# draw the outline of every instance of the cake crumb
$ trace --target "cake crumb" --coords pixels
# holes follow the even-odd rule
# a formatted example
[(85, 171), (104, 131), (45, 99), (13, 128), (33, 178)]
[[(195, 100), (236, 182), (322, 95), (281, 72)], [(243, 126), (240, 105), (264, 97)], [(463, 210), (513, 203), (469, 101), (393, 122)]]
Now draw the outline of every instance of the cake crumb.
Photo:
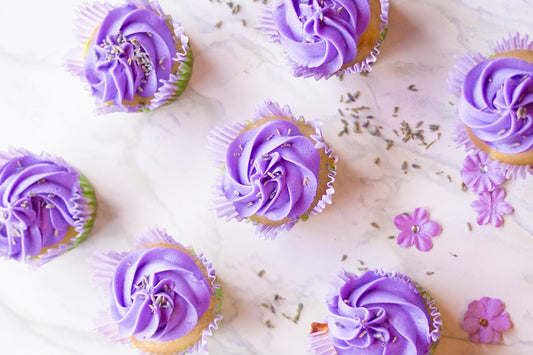
[(263, 277), (265, 273), (265, 270), (263, 269), (259, 271), (257, 275), (259, 277)]
[(431, 271), (427, 271), (429, 272), (426, 272), (426, 275), (430, 276), (434, 274), (435, 273)]
[(408, 86), (408, 90), (410, 91), (417, 92), (418, 90), (415, 86), (415, 84), (412, 84)]
[(451, 256), (452, 255), (454, 257), (458, 257), (458, 255), (452, 252), (449, 252)]
[(470, 231), (474, 230), (473, 229), (472, 226), (470, 222), (467, 222), (466, 225), (467, 225), (467, 229)]
[(379, 165), (380, 165), (381, 160), (380, 157), (376, 157), (374, 161), (374, 164)]
[(341, 262), (344, 262), (347, 258), (348, 256), (345, 254), (344, 254), (341, 259)]
[(380, 229), (380, 226), (375, 222), (371, 222), (371, 226), (377, 229)]

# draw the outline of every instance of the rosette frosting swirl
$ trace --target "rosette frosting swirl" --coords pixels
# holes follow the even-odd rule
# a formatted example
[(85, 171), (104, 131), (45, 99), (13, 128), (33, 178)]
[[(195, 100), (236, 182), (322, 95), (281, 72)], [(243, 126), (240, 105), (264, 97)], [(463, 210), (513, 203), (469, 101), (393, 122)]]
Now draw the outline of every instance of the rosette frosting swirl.
[(379, 274), (373, 271), (368, 271), (359, 277), (350, 273), (344, 273), (345, 282), (334, 295), (328, 299), (328, 326), (330, 339), (339, 355), (348, 354), (425, 354), (429, 351), (431, 344), (431, 320), (422, 297), (416, 290), (414, 284), (405, 277), (400, 275)]
[(356, 58), (358, 40), (368, 26), (370, 19), (370, 6), (368, 0), (311, 0), (307, 1), (291, 0), (274, 0), (272, 7), (274, 23), (279, 33), (279, 41), (286, 51), (291, 61), (300, 66), (309, 68), (320, 74), (331, 74), (337, 72), (346, 64), (353, 62)]
[(120, 7), (110, 10), (97, 31), (88, 48), (85, 58), (85, 75), (91, 87), (92, 93), (103, 103), (111, 101), (116, 105), (122, 105), (124, 101), (133, 101), (136, 95), (145, 98), (151, 98), (163, 84), (162, 81), (169, 79), (176, 54), (176, 42), (175, 37), (169, 26), (168, 18), (159, 15), (150, 9), (142, 8), (129, 3)]
[(473, 134), (494, 150), (507, 154), (513, 154), (525, 152), (531, 150), (533, 146), (533, 64), (520, 59), (510, 58), (486, 59), (473, 67), (467, 74), (464, 81), (459, 102), (459, 117), (466, 126), (470, 128)]
[(43, 248), (54, 246), (64, 239), (69, 227), (78, 228), (78, 213), (77, 206), (74, 200), (82, 194), (79, 179), (79, 175), (75, 170), (45, 159), (31, 155), (25, 155), (8, 160), (0, 169), (0, 254), (18, 260), (23, 260), (40, 254)]
[(211, 292), (209, 283), (202, 271), (191, 256), (184, 251), (171, 247), (156, 247), (152, 248), (141, 248), (130, 253), (121, 260), (114, 273), (111, 288), (111, 316), (118, 326), (120, 333), (123, 337), (132, 336), (141, 341), (149, 339), (161, 341), (169, 341), (174, 340), (187, 334), (194, 329), (200, 318), (209, 307)]
[(311, 139), (302, 135), (295, 123), (280, 119), (273, 119), (256, 128), (242, 132), (230, 145), (226, 154), (226, 167), (222, 186), (226, 199), (232, 202), (238, 214), (243, 217), (249, 217), (254, 215), (263, 216), (273, 221), (278, 221), (285, 218), (296, 219), (303, 215), (312, 205), (317, 191), (320, 156)]

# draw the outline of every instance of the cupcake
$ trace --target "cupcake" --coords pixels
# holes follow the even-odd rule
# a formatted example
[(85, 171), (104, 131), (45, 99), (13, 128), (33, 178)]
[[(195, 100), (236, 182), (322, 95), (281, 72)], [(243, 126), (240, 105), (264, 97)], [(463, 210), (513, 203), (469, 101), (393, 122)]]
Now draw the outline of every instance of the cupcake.
[(366, 272), (360, 276), (344, 271), (335, 283), (333, 291), (326, 299), (328, 310), (327, 323), (312, 323), (310, 338), (311, 352), (319, 355), (378, 354), (419, 355), (432, 353), (436, 347), (441, 331), (441, 319), (435, 303), (423, 289), (407, 277), (398, 273), (388, 273), (375, 270)]
[(527, 173), (533, 173), (533, 107), (533, 42), (529, 41), (528, 36), (521, 37), (517, 34), (496, 44), (491, 54), (486, 56), (479, 54), (465, 56), (458, 59), (449, 77), (450, 92), (458, 98), (458, 114), (459, 122), (456, 140), (468, 150), (474, 153), (482, 151), (490, 156), (490, 158), (504, 164), (506, 178), (520, 176), (525, 177)]
[(251, 122), (234, 124), (213, 130), (209, 136), (211, 156), (216, 167), (222, 169), (214, 187), (214, 208), (218, 217), (251, 221), (256, 227), (256, 234), (267, 239), (274, 238), (280, 231), (291, 229), (298, 220), (306, 220), (310, 215), (319, 213), (331, 202), (337, 157), (324, 141), (319, 123), (306, 123), (302, 117), (296, 119), (287, 105), (282, 108), (275, 102), (267, 101), (259, 105)]
[(96, 102), (98, 114), (117, 111), (132, 112), (152, 110), (177, 98), (184, 90), (191, 76), (193, 57), (181, 25), (164, 13), (156, 0), (126, 0), (126, 4), (115, 7), (107, 3), (99, 3), (87, 4), (80, 9), (76, 31), (82, 47), (67, 58), (67, 68), (87, 83)]
[(0, 207), (1, 211), (0, 222), (0, 255), (6, 258), (24, 262), (35, 268), (72, 249), (85, 239), (92, 228), (96, 212), (96, 202), (93, 188), (85, 176), (60, 158), (44, 153), (36, 155), (22, 149), (12, 149), (6, 153), (0, 153)]
[(380, 46), (387, 32), (388, 22), (389, 0), (311, 0), (307, 1), (273, 0), (271, 6), (265, 10), (259, 20), (259, 26), (267, 37), (273, 42), (280, 43), (288, 58), (294, 76), (313, 77), (317, 80), (339, 74), (355, 72), (370, 71), (372, 64), (376, 61)]
[(222, 297), (212, 264), (201, 254), (197, 254), (190, 248), (186, 248), (172, 239), (164, 230), (153, 229), (139, 236), (134, 251), (122, 253), (112, 252), (95, 254), (89, 261), (97, 283), (106, 290), (110, 298), (109, 308), (98, 317), (98, 332), (113, 341), (130, 343), (146, 354), (181, 354), (207, 351), (207, 338), (217, 326), (217, 322), (223, 317), (218, 313)]

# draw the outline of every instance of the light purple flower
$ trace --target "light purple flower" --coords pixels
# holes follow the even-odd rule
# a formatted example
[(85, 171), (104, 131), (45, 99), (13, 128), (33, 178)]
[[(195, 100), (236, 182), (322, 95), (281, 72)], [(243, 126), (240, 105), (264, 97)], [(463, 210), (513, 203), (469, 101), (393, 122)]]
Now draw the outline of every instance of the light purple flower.
[(511, 322), (508, 314), (504, 309), (504, 305), (500, 299), (487, 297), (483, 297), (479, 300), (475, 300), (470, 303), (464, 315), (463, 328), (469, 335), (470, 341), (477, 343), (492, 343), (496, 344), (501, 342), (501, 332), (511, 328)]
[(480, 151), (475, 154), (470, 154), (464, 159), (463, 166), (461, 170), (461, 175), (464, 182), (469, 189), (478, 194), (487, 191), (492, 191), (505, 180), (505, 169), (504, 165), (495, 160), (491, 160), (489, 155), (482, 151)]
[(406, 248), (414, 244), (419, 251), (429, 251), (433, 246), (431, 238), (436, 236), (441, 232), (441, 228), (438, 223), (429, 220), (427, 211), (423, 208), (416, 208), (413, 212), (412, 216), (406, 213), (398, 215), (394, 218), (394, 225), (401, 231), (398, 237), (397, 242), (401, 247)]
[(504, 221), (502, 216), (510, 214), (513, 210), (512, 206), (506, 202), (504, 202), (505, 194), (505, 190), (500, 187), (490, 192), (484, 192), (479, 195), (479, 200), (472, 202), (471, 207), (478, 213), (477, 222), (480, 226), (491, 222), (496, 227), (500, 227)]

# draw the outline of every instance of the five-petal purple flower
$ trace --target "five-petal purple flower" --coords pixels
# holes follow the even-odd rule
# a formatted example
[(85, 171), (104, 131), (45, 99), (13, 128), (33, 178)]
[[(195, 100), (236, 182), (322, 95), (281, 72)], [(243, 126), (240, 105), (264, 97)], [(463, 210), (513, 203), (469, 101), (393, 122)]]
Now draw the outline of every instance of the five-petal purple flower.
[(401, 231), (398, 237), (397, 242), (401, 247), (406, 248), (414, 244), (419, 251), (429, 251), (433, 246), (431, 238), (436, 236), (441, 232), (441, 228), (438, 223), (429, 220), (427, 211), (423, 208), (417, 208), (413, 211), (412, 216), (406, 213), (398, 215), (394, 218), (394, 225)]
[(480, 226), (491, 222), (496, 227), (500, 227), (503, 222), (502, 216), (510, 214), (513, 210), (512, 206), (506, 202), (504, 202), (505, 192), (503, 188), (499, 187), (491, 192), (484, 192), (479, 194), (479, 200), (472, 202), (471, 207), (478, 213), (477, 222)]
[(470, 341), (477, 343), (501, 343), (501, 332), (511, 328), (511, 322), (508, 313), (504, 310), (504, 306), (501, 300), (495, 298), (483, 297), (479, 300), (475, 300), (470, 303), (464, 315), (463, 328), (469, 335)]
[(505, 166), (496, 160), (491, 160), (489, 155), (483, 151), (479, 151), (475, 154), (470, 154), (464, 159), (463, 166), (461, 173), (462, 178), (467, 187), (474, 192), (479, 194), (486, 191), (492, 191), (505, 180)]

